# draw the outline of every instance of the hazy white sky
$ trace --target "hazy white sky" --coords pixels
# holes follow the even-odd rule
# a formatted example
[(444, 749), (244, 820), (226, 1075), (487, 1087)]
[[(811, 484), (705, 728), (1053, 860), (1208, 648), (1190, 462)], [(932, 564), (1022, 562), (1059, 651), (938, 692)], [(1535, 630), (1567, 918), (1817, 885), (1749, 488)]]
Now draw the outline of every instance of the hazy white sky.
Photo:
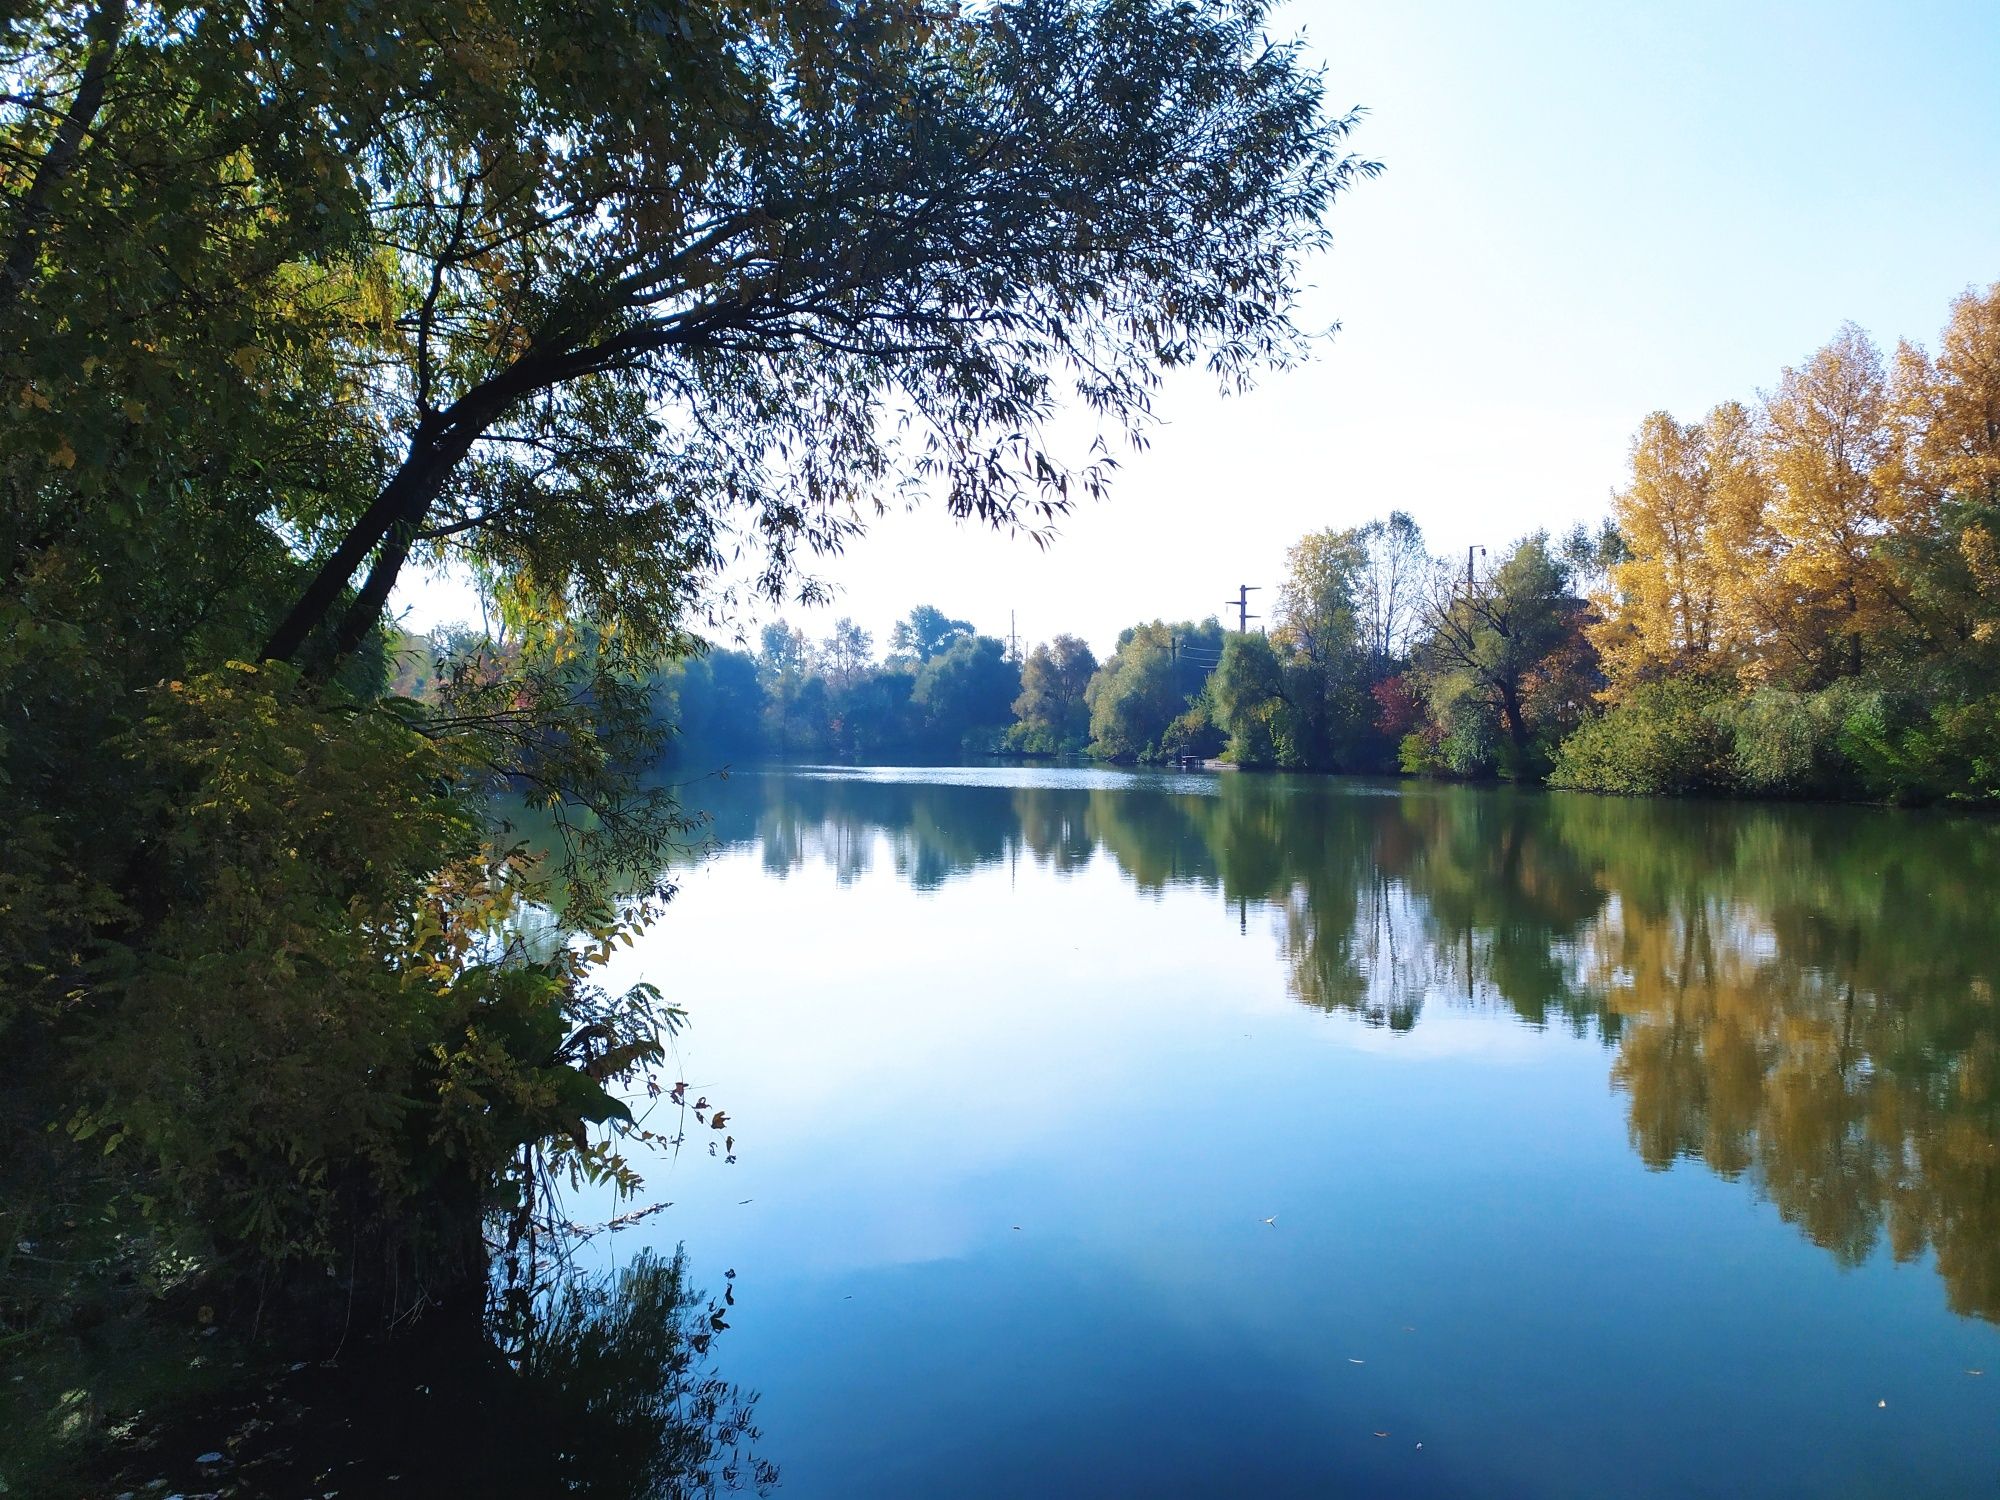
[[(1406, 508), (1441, 553), (1601, 515), (1638, 419), (1655, 408), (1695, 417), (1720, 398), (1750, 398), (1851, 318), (1889, 348), (1899, 336), (1931, 343), (1960, 289), (2000, 279), (2000, 0), (1905, 0), (1905, 4), (1421, 0), (1280, 5), (1273, 32), (1302, 32), (1325, 68), (1331, 104), (1369, 108), (1353, 147), (1388, 168), (1334, 209), (1335, 250), (1313, 268), (1309, 321), (1343, 324), (1313, 363), (1229, 399), (1194, 377), (1170, 386), (1148, 452), (1127, 455), (1111, 500), (1076, 510), (1051, 549), (953, 524), (936, 510), (894, 514), (820, 573), (841, 591), (832, 608), (789, 613), (815, 637), (846, 613), (884, 640), (891, 622), (928, 601), (997, 635), (1016, 611), (1024, 644), (1068, 629), (1103, 651), (1130, 622), (1216, 613), (1238, 584), (1275, 585), (1285, 548), (1303, 532)], [(463, 589), (413, 581), (398, 596), (417, 626), (470, 614)]]

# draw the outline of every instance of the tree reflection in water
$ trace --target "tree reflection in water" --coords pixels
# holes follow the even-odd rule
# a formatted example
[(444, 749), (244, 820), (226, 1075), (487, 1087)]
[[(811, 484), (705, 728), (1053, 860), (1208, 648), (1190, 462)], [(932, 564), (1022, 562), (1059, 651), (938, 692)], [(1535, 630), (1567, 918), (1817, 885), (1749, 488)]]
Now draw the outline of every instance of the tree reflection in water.
[(193, 1421), (130, 1442), (107, 1491), (199, 1493), (222, 1497), (301, 1495), (579, 1495), (595, 1500), (679, 1500), (747, 1490), (766, 1495), (778, 1484), (778, 1469), (753, 1451), (761, 1435), (751, 1421), (755, 1401), (715, 1373), (707, 1357), (726, 1310), (690, 1289), (684, 1257), (641, 1253), (621, 1270), (600, 1276), (563, 1274), (510, 1332), (428, 1318), (400, 1338), (349, 1347), (334, 1361), (298, 1366), (272, 1388), (205, 1408)]
[(1024, 859), (1066, 873), (1106, 856), (1142, 891), (1191, 886), (1218, 894), (1231, 916), (1254, 910), (1272, 924), (1298, 1001), (1403, 1032), (1431, 1006), (1504, 1007), (1529, 1024), (1600, 1037), (1612, 1051), (1611, 1082), (1626, 1096), (1631, 1146), (1654, 1169), (1685, 1159), (1749, 1184), (1816, 1245), (1853, 1264), (1885, 1241), (1899, 1259), (1933, 1252), (1953, 1310), (2000, 1322), (2000, 918), (1981, 893), (2000, 888), (2000, 827), (1975, 819), (1866, 810), (1608, 800), (1581, 796), (1230, 775), (1218, 778), (1082, 778), (1084, 786), (746, 777), (716, 821), (721, 842), (757, 846), (775, 874), (821, 860), (850, 882), (883, 857), (903, 880), (930, 887), (969, 870)]

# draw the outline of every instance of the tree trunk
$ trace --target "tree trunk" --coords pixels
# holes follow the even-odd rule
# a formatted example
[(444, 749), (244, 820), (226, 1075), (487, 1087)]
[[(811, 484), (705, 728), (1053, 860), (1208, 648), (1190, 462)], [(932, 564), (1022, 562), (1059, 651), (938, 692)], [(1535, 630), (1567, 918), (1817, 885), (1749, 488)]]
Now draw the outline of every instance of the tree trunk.
[(1528, 744), (1528, 737), (1517, 691), (1512, 685), (1501, 684), (1499, 689), (1504, 721), (1511, 741), (1517, 752), (1525, 752)]
[(358, 649), (382, 615), (390, 593), (409, 554), (413, 539), (423, 520), (423, 512), (415, 512), (398, 521), (383, 541), (362, 587), (342, 615), (335, 629), (328, 651), (328, 661), (336, 662)]
[(600, 352), (584, 349), (561, 357), (528, 356), (466, 393), (445, 410), (427, 415), (419, 422), (403, 464), (312, 578), (297, 603), (271, 634), (261, 653), (262, 660), (293, 662), (328, 618), (356, 570), (378, 547), (382, 548), (359, 593), (344, 612), (326, 651), (311, 664), (322, 671), (356, 648), (378, 621), (398, 575), (434, 501), (457, 466), (491, 425), (521, 397), (590, 371)]
[(315, 574), (286, 618), (276, 627), (260, 652), (262, 660), (296, 662), (307, 644), (332, 613), (349, 580), (371, 552), (381, 549), (358, 595), (344, 611), (328, 647), (311, 665), (324, 670), (357, 647), (377, 622), (416, 535), (446, 480), (485, 426), (485, 422), (463, 421), (448, 425), (440, 436), (437, 421), (421, 422), (406, 461)]
[(12, 305), (30, 280), (39, 251), (43, 221), (48, 214), (50, 196), (72, 168), (84, 138), (100, 110), (127, 13), (127, 0), (108, 0), (87, 20), (85, 30), (89, 54), (77, 91), (18, 206), (13, 241), (0, 268), (0, 311)]

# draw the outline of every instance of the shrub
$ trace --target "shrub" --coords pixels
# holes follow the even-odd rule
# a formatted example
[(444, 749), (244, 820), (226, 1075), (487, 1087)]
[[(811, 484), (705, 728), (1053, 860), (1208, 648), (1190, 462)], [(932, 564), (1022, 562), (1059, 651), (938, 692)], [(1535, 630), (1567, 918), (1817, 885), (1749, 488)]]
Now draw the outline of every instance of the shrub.
[(1491, 776), (1502, 757), (1503, 748), (1495, 716), (1486, 706), (1470, 698), (1459, 697), (1434, 706), (1432, 719), (1402, 737), (1397, 746), (1397, 765), (1405, 774), (1460, 779), (1476, 779)]
[(1947, 799), (1989, 802), (2000, 801), (2000, 695), (1990, 695), (1967, 704), (1940, 706), (1932, 711), (1929, 724), (1919, 731), (1933, 788)]
[(1862, 791), (1902, 801), (2000, 801), (2000, 696), (1924, 705), (1909, 696), (1838, 685), (1823, 695), (1838, 718), (1839, 747)]
[(1162, 735), (1160, 750), (1162, 757), (1189, 755), (1205, 758), (1216, 756), (1223, 750), (1226, 738), (1224, 732), (1214, 724), (1205, 702), (1198, 700), (1173, 720)]
[(1836, 703), (1826, 695), (1804, 694), (1776, 688), (1762, 688), (1737, 703), (1718, 706), (1733, 735), (1732, 768), (1737, 782), (1746, 790), (1767, 793), (1802, 793), (1826, 790), (1852, 774), (1841, 748), (1841, 717)]
[(1449, 705), (1445, 712), (1442, 738), (1438, 746), (1446, 775), (1469, 779), (1487, 776), (1494, 772), (1499, 756), (1500, 736), (1494, 714), (1483, 705), (1462, 697)]
[(1645, 683), (1605, 714), (1580, 726), (1558, 749), (1550, 784), (1573, 789), (1639, 795), (1723, 789), (1733, 785), (1732, 747), (1724, 691), (1710, 684), (1682, 680)]
[(1442, 754), (1440, 737), (1427, 726), (1412, 731), (1401, 738), (1398, 747), (1398, 763), (1401, 770), (1408, 775), (1436, 776), (1444, 773), (1447, 767)]

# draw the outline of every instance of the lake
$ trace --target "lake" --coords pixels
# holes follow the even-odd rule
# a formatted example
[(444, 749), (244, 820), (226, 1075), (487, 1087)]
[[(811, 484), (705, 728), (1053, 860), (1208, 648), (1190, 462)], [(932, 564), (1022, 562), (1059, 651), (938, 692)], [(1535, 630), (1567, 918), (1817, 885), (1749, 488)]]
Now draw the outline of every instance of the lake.
[(999, 768), (758, 770), (688, 787), (714, 838), (661, 922), (614, 974), (652, 980), (692, 1013), (674, 1071), (727, 1115), (735, 1162), (703, 1126), (648, 1185), (673, 1207), (596, 1247), (686, 1246), (697, 1283), (737, 1294), (715, 1358), (726, 1378), (760, 1392), (761, 1449), (796, 1496), (1918, 1497), (2000, 1493), (2000, 825), (1884, 810), (1651, 802), (1327, 779)]

